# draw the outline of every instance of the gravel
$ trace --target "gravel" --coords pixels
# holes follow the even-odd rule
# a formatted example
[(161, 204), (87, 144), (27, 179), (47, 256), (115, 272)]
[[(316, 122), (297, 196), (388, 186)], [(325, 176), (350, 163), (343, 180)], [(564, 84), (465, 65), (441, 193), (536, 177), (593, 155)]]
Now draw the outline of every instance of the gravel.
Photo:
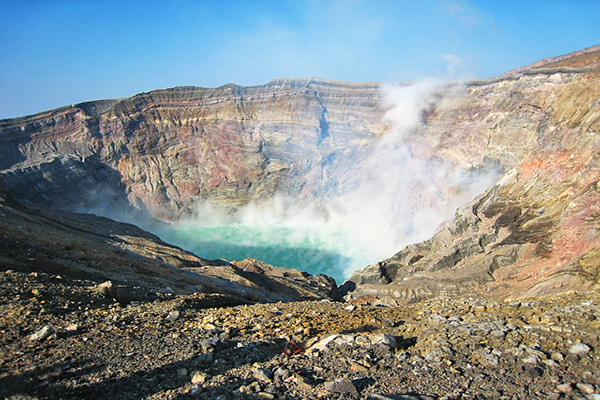
[(401, 307), (358, 305), (328, 301), (265, 304), (219, 307), (219, 297), (210, 295), (166, 296), (151, 301), (122, 304), (102, 295), (95, 284), (49, 274), (0, 271), (0, 397), (14, 399), (86, 398), (155, 399), (448, 399), (596, 399), (600, 397), (600, 354), (597, 347), (600, 324), (599, 292), (568, 293), (544, 296), (526, 302), (504, 303), (474, 297), (444, 298)]

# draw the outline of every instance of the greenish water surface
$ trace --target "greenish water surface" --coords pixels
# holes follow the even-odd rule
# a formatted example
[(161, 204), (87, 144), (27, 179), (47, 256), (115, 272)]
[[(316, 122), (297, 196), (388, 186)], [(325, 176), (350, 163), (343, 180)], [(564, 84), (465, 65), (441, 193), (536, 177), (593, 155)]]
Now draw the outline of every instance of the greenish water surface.
[(353, 251), (349, 250), (350, 238), (340, 231), (327, 233), (295, 227), (275, 226), (245, 226), (241, 225), (205, 226), (187, 223), (175, 226), (161, 235), (166, 240), (176, 244), (206, 259), (225, 259), (229, 261), (240, 261), (246, 258), (253, 258), (277, 266), (301, 270), (313, 274), (325, 274), (333, 277), (339, 285), (346, 277), (347, 271), (356, 266), (364, 267), (368, 262), (364, 256), (353, 256)]

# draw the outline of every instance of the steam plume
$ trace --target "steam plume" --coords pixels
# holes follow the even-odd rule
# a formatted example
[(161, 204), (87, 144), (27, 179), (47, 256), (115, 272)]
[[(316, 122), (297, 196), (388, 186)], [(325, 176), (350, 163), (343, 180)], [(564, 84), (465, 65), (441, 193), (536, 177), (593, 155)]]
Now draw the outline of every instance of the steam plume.
[(433, 235), (440, 224), (451, 218), (456, 208), (473, 197), (494, 181), (496, 174), (474, 175), (459, 171), (452, 165), (426, 158), (420, 150), (423, 145), (422, 134), (425, 128), (423, 120), (424, 113), (437, 102), (449, 95), (456, 95), (456, 89), (440, 80), (428, 80), (410, 85), (385, 85), (382, 89), (385, 106), (388, 110), (384, 118), (391, 128), (372, 148), (369, 156), (352, 170), (341, 195), (299, 205), (297, 200), (276, 195), (268, 207), (251, 204), (238, 211), (235, 216), (225, 215), (205, 204), (199, 210), (198, 219), (180, 224), (170, 238), (207, 258), (207, 253), (230, 259), (252, 257), (280, 266), (302, 269), (314, 273), (327, 273), (339, 281), (349, 276), (352, 271), (391, 256), (408, 244), (424, 240)]

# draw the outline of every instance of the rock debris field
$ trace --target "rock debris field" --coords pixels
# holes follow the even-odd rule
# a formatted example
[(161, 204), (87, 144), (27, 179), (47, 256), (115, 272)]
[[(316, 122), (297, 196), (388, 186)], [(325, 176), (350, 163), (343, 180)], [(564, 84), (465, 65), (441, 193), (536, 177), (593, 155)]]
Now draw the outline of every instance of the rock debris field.
[(83, 398), (146, 399), (549, 399), (600, 399), (600, 311), (598, 291), (549, 295), (521, 302), (501, 303), (476, 297), (431, 300), (400, 307), (389, 307), (328, 301), (242, 305), (231, 305), (226, 297), (215, 295), (176, 296), (162, 293), (144, 301), (121, 303), (110, 297), (105, 285), (42, 273), (8, 271), (0, 272), (0, 397), (11, 399), (79, 399)]

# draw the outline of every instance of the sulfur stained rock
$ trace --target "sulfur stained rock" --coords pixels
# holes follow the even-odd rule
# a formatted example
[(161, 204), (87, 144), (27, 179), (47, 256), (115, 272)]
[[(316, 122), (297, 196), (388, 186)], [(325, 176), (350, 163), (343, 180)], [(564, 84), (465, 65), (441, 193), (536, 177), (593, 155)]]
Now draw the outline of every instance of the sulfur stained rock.
[[(0, 121), (0, 172), (9, 188), (19, 199), (66, 210), (94, 209), (102, 214), (122, 210), (122, 217), (143, 216), (170, 222), (194, 213), (198, 204), (208, 201), (232, 212), (246, 204), (266, 204), (277, 193), (301, 200), (326, 198), (353, 186), (353, 169), (391, 128), (381, 120), (386, 111), (379, 84), (339, 82), (310, 78), (306, 79), (277, 79), (263, 85), (247, 87), (230, 84), (217, 88), (180, 87), (143, 93), (129, 98), (82, 103), (24, 117)], [(438, 296), (454, 296), (466, 293), (485, 293), (493, 297), (512, 299), (562, 290), (598, 288), (600, 241), (598, 230), (598, 158), (600, 121), (597, 101), (600, 88), (597, 62), (598, 46), (541, 63), (493, 79), (448, 85), (422, 116), (423, 128), (406, 139), (416, 158), (428, 164), (438, 163), (446, 170), (463, 175), (465, 183), (439, 182), (436, 198), (417, 184), (407, 195), (407, 204), (431, 205), (457, 198), (466, 203), (456, 211), (455, 219), (441, 227), (431, 239), (399, 249), (396, 254), (353, 275), (352, 280), (360, 286), (348, 296), (352, 300), (375, 295), (381, 305), (401, 304)], [(482, 176), (489, 177), (488, 187), (474, 201), (459, 196), (470, 181)], [(179, 264), (171, 249), (166, 255), (154, 248), (144, 254), (169, 264)], [(247, 282), (261, 276), (244, 276), (223, 267), (223, 271)], [(120, 251), (136, 245), (137, 240), (121, 238)], [(296, 298), (307, 287), (294, 288)], [(308, 285), (314, 287), (318, 280), (314, 277)], [(278, 283), (270, 281), (272, 294)], [(91, 255), (79, 254), (85, 261)]]

